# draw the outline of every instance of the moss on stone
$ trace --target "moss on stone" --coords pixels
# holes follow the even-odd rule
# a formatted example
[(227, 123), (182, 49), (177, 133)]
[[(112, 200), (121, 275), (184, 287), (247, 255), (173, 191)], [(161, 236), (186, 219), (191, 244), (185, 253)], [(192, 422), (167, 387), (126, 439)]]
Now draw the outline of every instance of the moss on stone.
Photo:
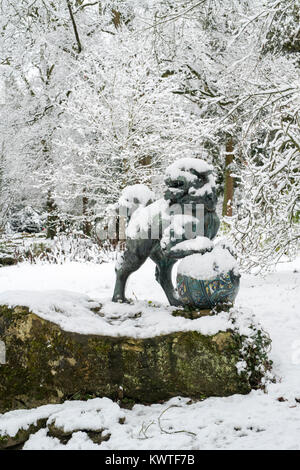
[(32, 424), (26, 429), (19, 429), (16, 435), (12, 436), (7, 435), (1, 436), (0, 437), (0, 450), (8, 449), (13, 447), (18, 446), (26, 442), (31, 434), (35, 433), (40, 429), (45, 427), (46, 425), (47, 419), (41, 419), (36, 422), (36, 424)]
[[(177, 395), (193, 397), (224, 396), (236, 393), (248, 393), (251, 388), (251, 380), (247, 374), (238, 375), (236, 365), (241, 359), (241, 351), (243, 339), (231, 330), (211, 336), (206, 336), (194, 331), (179, 332), (143, 339), (94, 335), (86, 335), (64, 331), (58, 326), (37, 316), (24, 307), (11, 308), (0, 305), (0, 339), (5, 341), (7, 352), (7, 363), (0, 366), (0, 413), (16, 408), (29, 408), (48, 403), (58, 403), (75, 396), (106, 396), (117, 400), (122, 389), (122, 398), (136, 402), (149, 403), (165, 400)], [(259, 359), (255, 356), (255, 365)]]

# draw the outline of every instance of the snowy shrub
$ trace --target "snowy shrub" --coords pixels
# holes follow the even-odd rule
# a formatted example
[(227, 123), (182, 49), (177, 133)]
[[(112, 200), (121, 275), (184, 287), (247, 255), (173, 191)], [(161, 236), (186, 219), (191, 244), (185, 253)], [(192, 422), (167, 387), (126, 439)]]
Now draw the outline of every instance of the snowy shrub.
[(233, 330), (236, 334), (234, 336), (235, 341), (239, 348), (240, 352), (240, 360), (237, 365), (238, 373), (241, 375), (245, 374), (249, 380), (250, 385), (254, 389), (264, 388), (267, 381), (274, 381), (275, 379), (271, 372), (273, 362), (269, 357), (269, 353), (271, 349), (271, 339), (266, 331), (264, 331), (260, 324), (256, 322), (253, 316), (247, 316), (237, 308), (233, 308), (230, 312), (230, 319), (233, 325)]
[(22, 253), (22, 259), (30, 261), (31, 263), (44, 262), (54, 264), (63, 264), (67, 262), (85, 262), (98, 263), (107, 262), (113, 259), (114, 255), (113, 250), (109, 243), (104, 243), (101, 248), (90, 238), (81, 234), (73, 234), (60, 234), (51, 242), (38, 244), (34, 244)]
[(19, 209), (15, 211), (11, 211), (11, 214), (8, 220), (8, 226), (11, 231), (17, 233), (25, 232), (28, 233), (37, 233), (41, 231), (45, 223), (45, 215), (41, 214), (30, 206), (26, 206), (26, 207)]

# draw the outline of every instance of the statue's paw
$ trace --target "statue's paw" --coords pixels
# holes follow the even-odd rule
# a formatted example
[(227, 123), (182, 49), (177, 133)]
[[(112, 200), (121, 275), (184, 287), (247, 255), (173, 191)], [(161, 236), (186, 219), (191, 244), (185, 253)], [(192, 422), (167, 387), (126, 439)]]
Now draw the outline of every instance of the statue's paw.
[(170, 305), (177, 307), (181, 307), (183, 305), (177, 294), (177, 292), (174, 293), (176, 294), (169, 299)]
[(183, 305), (183, 303), (175, 299), (171, 301), (170, 304), (171, 305), (175, 307), (182, 307)]
[(124, 297), (117, 296), (113, 296), (112, 301), (118, 303), (125, 303), (129, 304), (130, 302), (129, 300)]

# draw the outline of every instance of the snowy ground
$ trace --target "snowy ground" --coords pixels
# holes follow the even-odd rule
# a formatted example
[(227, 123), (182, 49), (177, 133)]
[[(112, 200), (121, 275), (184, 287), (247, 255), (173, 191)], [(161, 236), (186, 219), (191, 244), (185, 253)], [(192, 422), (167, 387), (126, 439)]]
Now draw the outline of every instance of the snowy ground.
[[(110, 400), (101, 401), (73, 402), (30, 410), (14, 411), (0, 416), (0, 435), (8, 431), (12, 433), (19, 427), (33, 422), (40, 417), (49, 417), (50, 422), (57, 415), (66, 425), (72, 416), (88, 416), (91, 424), (102, 416), (111, 435), (111, 439), (97, 447), (84, 432), (74, 433), (72, 438), (65, 447), (57, 439), (48, 437), (44, 429), (31, 436), (24, 449), (52, 449), (61, 448), (86, 449), (90, 448), (109, 449), (296, 449), (300, 450), (300, 260), (295, 262), (280, 265), (275, 273), (262, 277), (246, 275), (242, 277), (240, 292), (236, 300), (237, 305), (251, 308), (273, 341), (271, 356), (274, 362), (274, 371), (277, 377), (277, 383), (268, 385), (267, 393), (256, 390), (245, 396), (237, 395), (225, 398), (211, 398), (192, 404), (188, 399), (177, 397), (164, 404), (149, 406), (135, 405), (132, 410), (118, 410)], [(46, 296), (46, 291), (63, 290), (87, 295), (95, 301), (111, 297), (114, 281), (113, 264), (94, 265), (90, 264), (71, 263), (62, 265), (34, 265), (24, 264), (0, 269), (0, 299), (13, 294), (4, 291), (26, 291), (18, 295), (30, 297), (29, 291), (38, 291)], [(154, 265), (149, 261), (136, 273), (132, 275), (128, 287), (128, 297), (167, 303), (164, 294), (154, 280)], [(125, 423), (120, 425), (116, 417), (125, 414)], [(74, 429), (80, 429), (80, 423), (73, 422)]]

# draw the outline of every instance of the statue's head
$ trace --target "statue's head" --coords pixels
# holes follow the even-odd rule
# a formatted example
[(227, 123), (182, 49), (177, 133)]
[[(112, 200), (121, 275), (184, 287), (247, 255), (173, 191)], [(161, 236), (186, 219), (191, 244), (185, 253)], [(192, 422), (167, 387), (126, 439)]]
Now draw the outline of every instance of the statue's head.
[(167, 187), (163, 197), (172, 204), (203, 204), (206, 211), (214, 211), (216, 207), (217, 199), (216, 195), (215, 182), (212, 172), (213, 172), (213, 167), (203, 160), (194, 158), (185, 158), (176, 161), (167, 168), (165, 176), (165, 183)]

